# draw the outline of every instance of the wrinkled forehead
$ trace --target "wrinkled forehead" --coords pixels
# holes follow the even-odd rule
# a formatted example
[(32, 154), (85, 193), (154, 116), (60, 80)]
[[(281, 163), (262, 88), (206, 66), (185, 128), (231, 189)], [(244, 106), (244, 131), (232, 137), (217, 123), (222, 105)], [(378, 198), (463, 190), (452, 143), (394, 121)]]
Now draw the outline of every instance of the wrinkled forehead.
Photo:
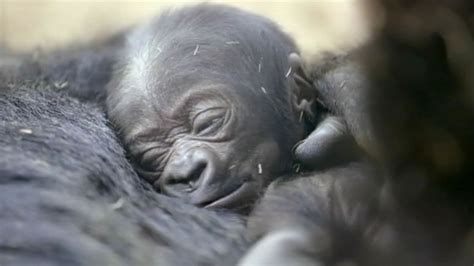
[(225, 95), (234, 98), (238, 95), (243, 95), (242, 91), (244, 90), (239, 83), (233, 84), (226, 79), (218, 78), (213, 78), (207, 71), (199, 70), (191, 71), (187, 70), (167, 69), (163, 67), (148, 66), (140, 67), (136, 64), (133, 68), (129, 70), (121, 85), (123, 93), (123, 95), (132, 95), (142, 103), (157, 110), (167, 110), (173, 107), (177, 104), (183, 102), (183, 99), (195, 97), (197, 98), (206, 96), (211, 99), (214, 94)]
[(164, 130), (167, 128), (184, 121), (193, 113), (203, 109), (215, 107), (229, 108), (234, 110), (239, 109), (249, 109), (244, 107), (245, 100), (238, 96), (233, 90), (222, 84), (210, 84), (203, 83), (191, 85), (187, 88), (165, 87), (157, 87), (153, 90), (146, 90), (142, 89), (135, 95), (135, 99), (128, 104), (127, 111), (129, 117), (125, 122), (123, 133), (125, 138), (131, 137), (132, 138), (139, 133), (148, 131), (152, 129), (160, 128)]
[(134, 100), (130, 104), (127, 109), (135, 114), (129, 123), (142, 125), (160, 123), (166, 123), (166, 120), (175, 120), (196, 108), (215, 107), (241, 107), (248, 110), (248, 97), (239, 92), (233, 87), (227, 84), (207, 81), (202, 81), (176, 86), (172, 86), (158, 82), (145, 88), (141, 88), (135, 87)]
[(149, 99), (152, 100), (155, 110), (169, 117), (177, 117), (180, 113), (188, 111), (196, 106), (203, 105), (228, 105), (226, 106), (241, 104), (245, 101), (241, 98), (232, 87), (226, 84), (202, 82), (201, 83), (187, 84), (187, 86), (165, 87), (157, 88)]
[(125, 98), (128, 103), (124, 112), (126, 117), (121, 124), (125, 135), (134, 135), (134, 131), (141, 131), (148, 127), (157, 126), (161, 127), (168, 125), (170, 121), (179, 120), (178, 116), (187, 115), (192, 109), (211, 107), (228, 107), (240, 112), (255, 112), (254, 108), (259, 108), (258, 115), (263, 115), (265, 109), (261, 107), (264, 102), (259, 92), (266, 97), (270, 96), (249, 85), (252, 81), (242, 78), (238, 78), (226, 72), (200, 68), (195, 71), (188, 69), (165, 69), (158, 66), (143, 65), (135, 63), (123, 77), (120, 86), (120, 97)]
[(205, 74), (199, 77), (195, 77), (191, 75), (178, 75), (169, 80), (160, 80), (158, 76), (156, 81), (148, 85), (144, 97), (149, 101), (153, 102), (156, 110), (165, 111), (170, 110), (197, 104), (202, 101), (212, 102), (213, 101), (224, 100), (231, 104), (245, 105), (250, 102), (249, 100), (255, 98), (253, 93), (244, 82), (238, 82), (237, 79), (231, 81), (219, 79), (214, 79)]

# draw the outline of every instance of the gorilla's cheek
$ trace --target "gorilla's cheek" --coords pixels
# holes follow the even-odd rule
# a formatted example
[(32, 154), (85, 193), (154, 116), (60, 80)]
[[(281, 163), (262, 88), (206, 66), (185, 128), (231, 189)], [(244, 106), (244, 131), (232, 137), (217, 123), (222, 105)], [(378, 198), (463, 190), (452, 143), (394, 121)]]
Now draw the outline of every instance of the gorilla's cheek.
[(217, 200), (206, 206), (210, 208), (219, 208), (242, 209), (250, 207), (259, 197), (269, 182), (280, 175), (286, 168), (280, 163), (285, 160), (282, 156), (278, 143), (272, 140), (265, 140), (258, 144), (247, 148), (245, 153), (241, 149), (233, 155), (240, 155), (237, 157), (229, 158), (227, 175), (222, 182), (229, 184), (228, 187), (237, 187), (237, 188), (218, 200)]
[(280, 175), (286, 168), (285, 159), (277, 142), (272, 139), (268, 140), (263, 140), (259, 143), (248, 149), (246, 153), (242, 154), (240, 162), (241, 167), (239, 169), (239, 173), (235, 173), (235, 178), (240, 178), (246, 174), (247, 182), (251, 183), (254, 186), (259, 188), (260, 192), (274, 179)]

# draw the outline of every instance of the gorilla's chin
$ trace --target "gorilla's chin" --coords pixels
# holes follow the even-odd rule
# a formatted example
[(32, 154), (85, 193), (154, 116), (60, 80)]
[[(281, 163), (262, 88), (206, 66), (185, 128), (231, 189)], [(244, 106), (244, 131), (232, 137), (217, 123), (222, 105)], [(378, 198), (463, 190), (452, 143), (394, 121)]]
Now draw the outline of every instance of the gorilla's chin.
[(252, 202), (257, 199), (259, 189), (257, 185), (252, 182), (244, 182), (234, 190), (229, 193), (210, 202), (203, 207), (207, 208), (211, 208), (216, 209), (214, 208), (237, 209), (242, 209), (246, 207), (247, 203)]

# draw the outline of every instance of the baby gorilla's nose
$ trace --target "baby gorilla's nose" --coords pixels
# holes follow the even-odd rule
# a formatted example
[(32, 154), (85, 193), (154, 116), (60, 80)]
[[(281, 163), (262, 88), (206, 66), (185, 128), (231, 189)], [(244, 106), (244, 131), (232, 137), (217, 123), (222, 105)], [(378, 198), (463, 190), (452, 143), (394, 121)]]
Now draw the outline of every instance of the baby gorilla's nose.
[(204, 180), (211, 180), (215, 174), (214, 167), (215, 169), (215, 160), (210, 152), (202, 149), (192, 149), (180, 154), (176, 154), (167, 164), (162, 175), (157, 184), (163, 193), (167, 195), (181, 198), (185, 198), (199, 187)]

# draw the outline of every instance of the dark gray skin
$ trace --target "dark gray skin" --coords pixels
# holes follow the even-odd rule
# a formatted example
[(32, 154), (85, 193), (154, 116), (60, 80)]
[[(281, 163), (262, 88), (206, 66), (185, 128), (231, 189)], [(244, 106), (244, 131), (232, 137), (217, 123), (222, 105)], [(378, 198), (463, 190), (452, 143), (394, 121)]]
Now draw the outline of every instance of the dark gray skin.
[[(364, 155), (355, 162), (336, 168), (286, 178), (275, 181), (251, 214), (248, 224), (249, 233), (257, 242), (239, 265), (421, 265), (452, 266), (469, 265), (474, 260), (473, 167), (474, 152), (472, 123), (474, 119), (471, 84), (464, 79), (473, 74), (466, 57), (473, 59), (472, 48), (463, 51), (473, 38), (469, 31), (462, 31), (463, 15), (454, 18), (452, 13), (442, 13), (439, 18), (446, 19), (443, 15), (449, 15), (452, 24), (435, 23), (431, 26), (424, 14), (432, 14), (431, 5), (412, 10), (388, 9), (388, 24), (370, 43), (355, 52), (351, 60), (337, 59), (333, 65), (326, 63), (321, 68), (315, 85), (328, 107), (341, 123), (339, 129), (325, 134), (318, 128), (295, 149), (295, 158), (308, 166), (324, 157), (320, 152), (325, 150), (324, 138), (345, 138), (344, 134), (352, 135), (355, 142), (371, 159)], [(409, 18), (421, 16), (425, 24), (414, 35), (399, 18), (407, 13)], [(464, 52), (462, 57), (455, 57), (460, 50)]]
[(314, 120), (314, 91), (299, 69), (292, 69), (289, 56), (298, 58), (297, 49), (289, 37), (282, 33), (274, 23), (262, 17), (233, 8), (217, 5), (203, 4), (167, 13), (132, 33), (127, 47), (108, 90), (107, 108), (109, 116), (116, 126), (125, 145), (140, 174), (164, 194), (184, 199), (194, 205), (215, 208), (245, 209), (254, 202), (272, 179), (292, 170), (291, 149), (295, 143), (306, 135), (309, 128), (308, 122)]
[(316, 91), (317, 96), (316, 103), (324, 111), (315, 129), (307, 137), (296, 144), (293, 150), (294, 159), (306, 170), (323, 170), (359, 159), (364, 153), (361, 148), (368, 149), (367, 145), (374, 142), (371, 131), (371, 125), (367, 119), (367, 106), (363, 104), (367, 98), (367, 79), (359, 65), (347, 55), (331, 56), (325, 57), (307, 69), (300, 57), (292, 55), (290, 59), (293, 69), (300, 69), (300, 79), (314, 81), (307, 87)]

